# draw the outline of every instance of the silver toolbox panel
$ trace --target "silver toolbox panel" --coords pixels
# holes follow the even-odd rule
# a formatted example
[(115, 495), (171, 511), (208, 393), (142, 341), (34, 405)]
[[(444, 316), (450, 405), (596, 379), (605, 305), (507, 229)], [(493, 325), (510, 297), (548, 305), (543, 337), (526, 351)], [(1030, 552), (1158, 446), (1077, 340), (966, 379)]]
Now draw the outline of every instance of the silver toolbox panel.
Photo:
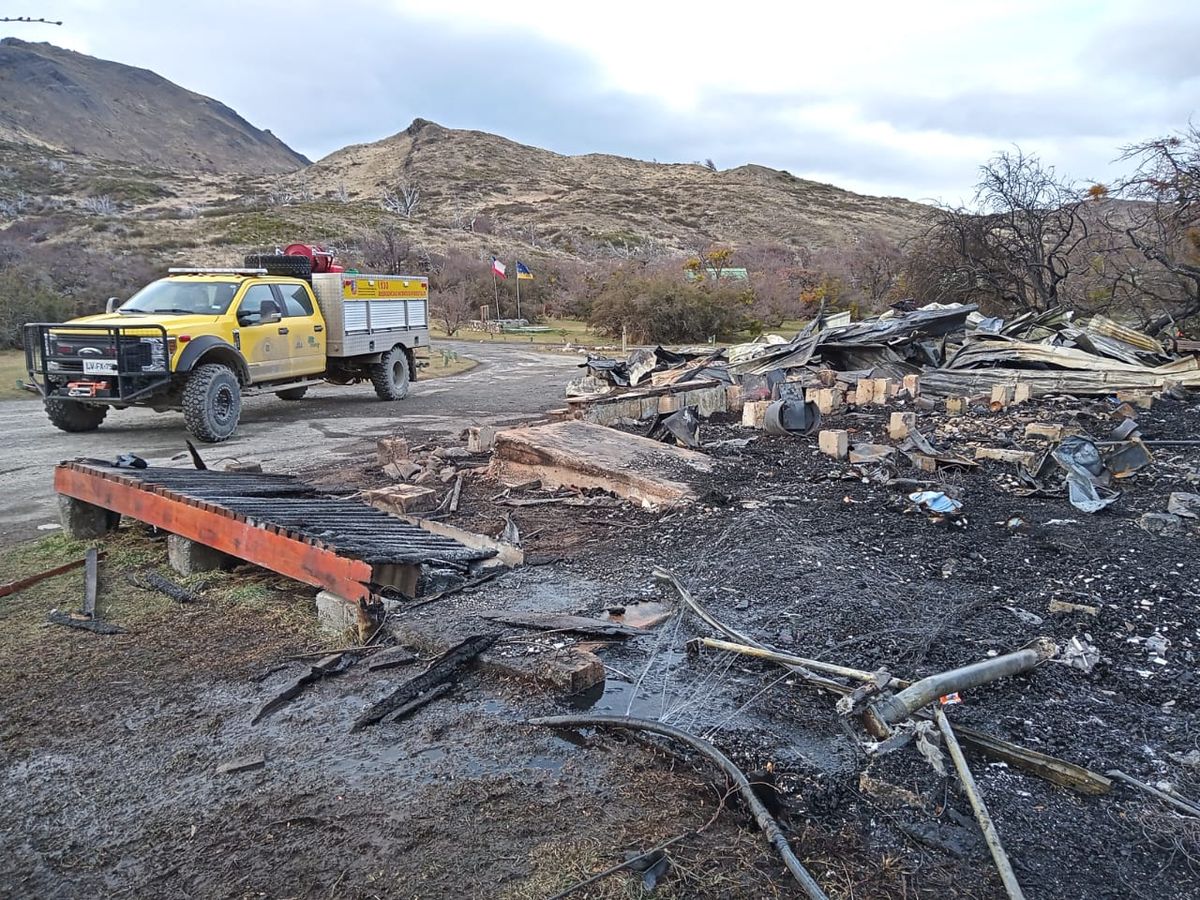
[[(327, 356), (345, 357), (377, 352), (398, 343), (409, 345), (428, 343), (428, 313), (427, 298), (370, 297), (376, 291), (389, 288), (403, 292), (414, 290), (427, 294), (428, 279), (409, 276), (391, 276), (351, 273), (319, 273), (312, 276), (313, 289), (325, 319), (327, 328)], [(355, 283), (349, 293), (367, 295), (351, 298), (343, 288), (349, 279)], [(421, 335), (408, 334), (420, 329)]]

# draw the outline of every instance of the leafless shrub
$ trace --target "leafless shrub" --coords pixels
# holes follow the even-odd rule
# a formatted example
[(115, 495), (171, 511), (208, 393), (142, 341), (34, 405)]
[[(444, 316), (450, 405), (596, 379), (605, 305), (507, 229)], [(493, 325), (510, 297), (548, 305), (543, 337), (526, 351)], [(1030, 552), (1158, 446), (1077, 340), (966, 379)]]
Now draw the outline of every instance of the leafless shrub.
[(82, 198), (79, 202), (80, 208), (89, 213), (99, 216), (111, 216), (116, 214), (118, 210), (116, 202), (109, 195), (100, 195), (102, 196)]
[(23, 192), (18, 192), (10, 197), (0, 197), (0, 219), (13, 219), (18, 217), (28, 208), (31, 198)]
[(349, 202), (350, 197), (349, 192), (344, 182), (339, 183), (333, 195), (334, 201), (342, 204)]
[(404, 183), (399, 186), (395, 192), (386, 192), (381, 199), (381, 206), (387, 211), (411, 219), (416, 212), (421, 198), (420, 188), (416, 184)]

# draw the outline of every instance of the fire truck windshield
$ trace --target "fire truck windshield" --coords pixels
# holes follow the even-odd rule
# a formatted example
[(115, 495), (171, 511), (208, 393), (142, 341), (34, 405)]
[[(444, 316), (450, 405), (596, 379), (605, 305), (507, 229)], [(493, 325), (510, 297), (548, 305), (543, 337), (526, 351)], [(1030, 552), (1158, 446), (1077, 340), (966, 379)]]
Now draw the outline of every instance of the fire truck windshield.
[(228, 308), (238, 287), (238, 283), (210, 281), (192, 282), (164, 279), (149, 284), (122, 305), (117, 311), (122, 314), (167, 314), (222, 315)]

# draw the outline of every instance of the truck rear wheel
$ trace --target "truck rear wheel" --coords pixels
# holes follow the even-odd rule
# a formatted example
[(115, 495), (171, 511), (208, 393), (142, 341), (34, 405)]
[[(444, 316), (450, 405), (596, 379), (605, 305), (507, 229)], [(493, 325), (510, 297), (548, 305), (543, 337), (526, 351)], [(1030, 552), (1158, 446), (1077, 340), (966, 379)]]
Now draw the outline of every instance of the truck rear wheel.
[(107, 406), (93, 406), (73, 401), (57, 399), (46, 399), (44, 404), (50, 422), (62, 431), (75, 433), (90, 432), (98, 429), (109, 411)]
[(186, 425), (190, 433), (201, 441), (212, 443), (224, 441), (234, 434), (240, 417), (241, 399), (240, 383), (232, 370), (222, 364), (204, 364), (195, 369), (188, 379), (183, 392), (183, 409)]
[(382, 400), (392, 401), (403, 399), (408, 395), (411, 375), (408, 356), (403, 346), (397, 346), (382, 355), (381, 360), (370, 367), (370, 377), (378, 397)]
[(279, 391), (276, 392), (276, 396), (280, 399), (286, 401), (300, 401), (306, 394), (308, 389), (307, 385), (302, 387), (297, 387)]

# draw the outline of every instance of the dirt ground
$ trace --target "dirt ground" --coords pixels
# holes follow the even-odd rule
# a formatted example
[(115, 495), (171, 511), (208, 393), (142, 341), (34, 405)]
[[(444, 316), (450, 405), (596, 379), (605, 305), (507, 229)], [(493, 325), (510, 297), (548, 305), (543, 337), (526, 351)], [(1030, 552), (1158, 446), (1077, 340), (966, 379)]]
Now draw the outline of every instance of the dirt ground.
[[(718, 652), (691, 655), (685, 644), (711, 632), (694, 618), (676, 613), (649, 635), (597, 647), (609, 674), (606, 686), (585, 696), (564, 698), (526, 683), (470, 674), (453, 692), (404, 721), (349, 734), (350, 722), (407, 670), (368, 673), (362, 664), (318, 684), (258, 726), (248, 722), (263, 701), (306, 668), (293, 656), (344, 644), (316, 632), (311, 591), (256, 570), (205, 577), (200, 603), (181, 606), (125, 580), (126, 573), (165, 567), (161, 540), (131, 527), (106, 543), (100, 612), (129, 630), (108, 638), (42, 624), (50, 607), (78, 603), (81, 575), (72, 573), (0, 601), (0, 893), (14, 896), (546, 897), (641, 850), (706, 825), (726, 792), (710, 768), (673, 749), (601, 732), (556, 733), (524, 724), (532, 716), (577, 710), (645, 715), (706, 735), (749, 771), (772, 761), (785, 791), (793, 847), (832, 898), (993, 897), (1004, 895), (954, 775), (940, 776), (910, 746), (883, 756), (866, 753), (867, 736), (856, 721), (842, 720), (831, 697), (755, 660)], [(601, 613), (647, 601), (674, 608), (675, 598), (650, 577), (661, 564), (726, 623), (789, 652), (912, 679), (1050, 637), (1060, 644), (1085, 635), (1103, 655), (1090, 674), (1055, 662), (965, 694), (947, 715), (960, 723), (1100, 771), (1115, 769), (1199, 797), (1196, 647), (1200, 639), (1197, 537), (1151, 535), (1136, 524), (1143, 511), (1163, 511), (1170, 490), (1196, 490), (1200, 453), (1195, 448), (1159, 448), (1153, 467), (1125, 483), (1117, 505), (1092, 517), (1075, 511), (1063, 497), (1020, 497), (1009, 490), (1013, 468), (987, 461), (979, 469), (940, 477), (965, 502), (965, 528), (934, 525), (873, 473), (818, 455), (813, 439), (751, 433), (729, 425), (705, 425), (704, 441), (755, 436), (745, 449), (724, 445), (699, 505), (651, 514), (601, 497), (536, 505), (505, 505), (556, 496), (529, 489), (506, 494), (483, 476), (467, 480), (459, 525), (498, 535), (507, 515), (521, 527), (529, 564), (479, 588), (396, 616), (404, 629), (444, 641), (497, 627), (476, 615), (487, 608)], [(1088, 798), (972, 753), (967, 755), (1026, 893), (1031, 898), (1200, 897), (1200, 827), (1125, 785)], [(773, 853), (737, 807), (670, 849), (672, 866), (658, 897), (781, 897), (800, 895)], [(964, 453), (974, 434), (1019, 443), (1025, 418), (1106, 426), (1107, 409), (1047, 403), (1013, 415), (939, 420), (935, 440)], [(1146, 438), (1191, 438), (1200, 432), (1200, 407), (1164, 402), (1138, 415)], [(16, 550), (0, 561), (0, 582), (83, 553), (60, 535)], [(553, 656), (581, 641), (563, 634), (506, 631), (499, 655)], [(588, 897), (642, 896), (637, 877), (625, 871), (575, 895)], [(838, 416), (831, 425), (880, 438), (888, 411)], [(382, 482), (369, 461), (324, 476), (355, 487)], [(253, 772), (214, 775), (215, 766), (262, 753), (266, 764)], [(1083, 603), (1097, 612), (1050, 613), (1050, 600)]]

